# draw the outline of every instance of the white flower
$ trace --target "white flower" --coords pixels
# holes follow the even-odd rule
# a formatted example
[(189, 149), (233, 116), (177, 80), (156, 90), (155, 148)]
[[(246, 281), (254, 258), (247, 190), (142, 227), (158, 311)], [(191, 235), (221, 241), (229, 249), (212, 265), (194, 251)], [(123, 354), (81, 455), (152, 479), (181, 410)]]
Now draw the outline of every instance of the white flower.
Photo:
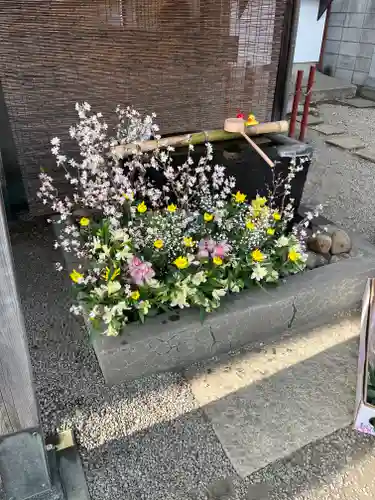
[(57, 137), (55, 137), (51, 139), (51, 143), (53, 146), (57, 146), (57, 148), (60, 144), (60, 139)]
[(56, 270), (58, 271), (62, 271), (63, 269), (63, 267), (61, 263), (57, 262), (56, 261), (55, 266)]
[(191, 276), (191, 283), (196, 286), (198, 286), (203, 283), (207, 281), (207, 279), (206, 274), (202, 271), (199, 272)]
[(112, 232), (112, 236), (115, 241), (121, 241), (125, 242), (129, 241), (129, 236), (127, 232), (122, 228), (118, 228), (120, 229), (116, 229)]
[(217, 300), (220, 300), (221, 297), (225, 296), (227, 292), (226, 291), (225, 289), (214, 289), (212, 293), (212, 297)]
[(262, 266), (258, 263), (254, 266), (253, 271), (251, 277), (251, 279), (255, 279), (257, 281), (261, 281), (267, 274), (267, 269), (263, 266)]
[(273, 270), (268, 274), (268, 275), (266, 279), (267, 282), (277, 282), (279, 278), (279, 275), (277, 271)]
[(281, 236), (277, 241), (276, 239), (276, 244), (275, 242), (276, 247), (280, 248), (285, 247), (289, 245), (289, 238), (285, 236)]
[(82, 313), (82, 309), (80, 305), (72, 305), (70, 308), (70, 312), (74, 314), (75, 315), (80, 315)]
[(107, 284), (108, 297), (114, 294), (120, 290), (121, 289), (121, 285), (119, 281), (109, 281)]

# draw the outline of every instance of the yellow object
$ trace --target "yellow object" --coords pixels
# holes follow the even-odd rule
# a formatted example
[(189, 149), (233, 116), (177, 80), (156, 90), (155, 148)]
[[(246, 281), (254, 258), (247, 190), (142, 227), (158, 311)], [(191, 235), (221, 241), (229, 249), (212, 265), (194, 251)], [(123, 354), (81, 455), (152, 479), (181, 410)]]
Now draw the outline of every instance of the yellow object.
[(271, 236), (273, 236), (275, 233), (275, 229), (273, 228), (268, 228), (267, 230), (267, 234)]
[(169, 206), (168, 204), (167, 210), (172, 213), (176, 211), (177, 207), (175, 204), (170, 204)]
[(209, 222), (213, 220), (214, 216), (215, 215), (205, 212), (204, 214), (204, 218), (205, 222)]
[(178, 256), (180, 257), (176, 258), (174, 262), (173, 262), (178, 269), (184, 269), (188, 267), (189, 266), (189, 262), (187, 258), (186, 257)]
[(118, 275), (119, 277), (120, 272), (120, 268), (116, 268), (114, 271), (113, 276), (112, 274), (111, 281), (113, 281)]
[(138, 290), (134, 291), (133, 291), (130, 296), (131, 296), (132, 299), (136, 301), (137, 300), (140, 298), (140, 294)]
[(158, 249), (159, 249), (163, 248), (164, 244), (162, 240), (160, 239), (156, 240), (154, 243), (154, 247)]
[(89, 225), (90, 223), (90, 219), (86, 217), (82, 217), (79, 222), (81, 226), (85, 227)]
[(57, 442), (55, 446), (55, 450), (57, 451), (61, 451), (65, 449), (70, 448), (75, 446), (75, 442), (73, 433), (71, 429), (67, 429), (66, 431), (59, 432), (57, 438)]
[(194, 246), (194, 242), (192, 238), (193, 237), (184, 237), (183, 240), (183, 242), (185, 246), (190, 248)]
[(246, 223), (246, 227), (247, 229), (252, 231), (253, 230), (255, 229), (255, 224), (251, 221), (247, 221)]
[(107, 282), (109, 279), (110, 270), (109, 267), (106, 267), (106, 269), (103, 278), (104, 276), (104, 278)]
[(147, 211), (147, 207), (144, 202), (143, 200), (137, 207), (137, 209), (139, 213), (143, 213)]
[(300, 260), (301, 258), (301, 254), (295, 250), (293, 249), (291, 249), (288, 254), (288, 259), (292, 262), (296, 262)]
[(257, 199), (252, 200), (252, 202), (251, 203), (254, 210), (258, 211), (265, 206), (267, 202), (267, 198), (265, 197), (260, 197), (258, 194), (256, 198)]
[(255, 249), (251, 254), (252, 259), (256, 262), (261, 262), (265, 260), (265, 256), (264, 255), (259, 249)]
[(237, 193), (233, 195), (234, 201), (237, 203), (244, 203), (246, 199), (247, 196), (239, 191), (237, 191)]
[(281, 220), (281, 216), (280, 213), (276, 212), (274, 212), (273, 217), (273, 218), (275, 221), (279, 221)]
[(251, 126), (258, 125), (259, 123), (256, 119), (256, 118), (254, 114), (249, 114), (248, 117), (247, 121), (245, 123), (246, 126)]
[(218, 266), (222, 265), (223, 263), (223, 262), (222, 258), (221, 258), (217, 256), (216, 255), (213, 259), (214, 264)]
[(79, 283), (80, 280), (83, 279), (83, 274), (80, 273), (74, 269), (73, 270), (71, 274), (70, 272), (70, 277), (73, 282), (75, 283)]

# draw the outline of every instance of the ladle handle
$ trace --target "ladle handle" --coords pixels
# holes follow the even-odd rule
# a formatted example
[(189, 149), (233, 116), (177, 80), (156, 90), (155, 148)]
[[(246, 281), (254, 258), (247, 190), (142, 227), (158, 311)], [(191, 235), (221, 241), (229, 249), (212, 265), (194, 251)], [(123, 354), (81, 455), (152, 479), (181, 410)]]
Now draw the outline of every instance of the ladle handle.
[(250, 139), (244, 132), (241, 132), (242, 136), (246, 139), (253, 148), (266, 162), (271, 168), (274, 168), (275, 164), (274, 163), (255, 142)]

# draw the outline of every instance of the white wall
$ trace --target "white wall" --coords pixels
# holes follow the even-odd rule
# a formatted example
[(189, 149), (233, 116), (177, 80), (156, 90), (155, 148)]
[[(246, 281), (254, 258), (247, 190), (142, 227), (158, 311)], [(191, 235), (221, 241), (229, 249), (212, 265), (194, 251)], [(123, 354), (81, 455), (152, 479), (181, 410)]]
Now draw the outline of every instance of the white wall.
[(294, 57), (294, 63), (314, 62), (318, 62), (320, 54), (326, 15), (325, 13), (317, 22), (318, 9), (319, 7), (319, 0), (301, 0), (301, 7), (300, 11), (297, 35), (296, 45)]

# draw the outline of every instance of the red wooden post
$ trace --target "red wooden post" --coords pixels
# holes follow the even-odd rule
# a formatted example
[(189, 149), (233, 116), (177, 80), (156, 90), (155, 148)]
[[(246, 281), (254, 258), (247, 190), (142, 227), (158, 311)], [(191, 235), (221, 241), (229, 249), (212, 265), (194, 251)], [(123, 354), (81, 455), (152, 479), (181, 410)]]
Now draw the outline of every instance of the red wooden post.
[(310, 67), (310, 71), (308, 80), (307, 91), (304, 106), (300, 132), (299, 140), (304, 142), (308, 122), (309, 106), (310, 106), (312, 91), (315, 79), (316, 67), (315, 65)]
[(293, 102), (292, 112), (291, 116), (289, 132), (289, 137), (294, 137), (295, 132), (296, 122), (298, 111), (298, 105), (299, 105), (302, 88), (302, 84), (303, 76), (304, 73), (303, 70), (298, 70), (297, 75), (296, 81), (295, 92)]

